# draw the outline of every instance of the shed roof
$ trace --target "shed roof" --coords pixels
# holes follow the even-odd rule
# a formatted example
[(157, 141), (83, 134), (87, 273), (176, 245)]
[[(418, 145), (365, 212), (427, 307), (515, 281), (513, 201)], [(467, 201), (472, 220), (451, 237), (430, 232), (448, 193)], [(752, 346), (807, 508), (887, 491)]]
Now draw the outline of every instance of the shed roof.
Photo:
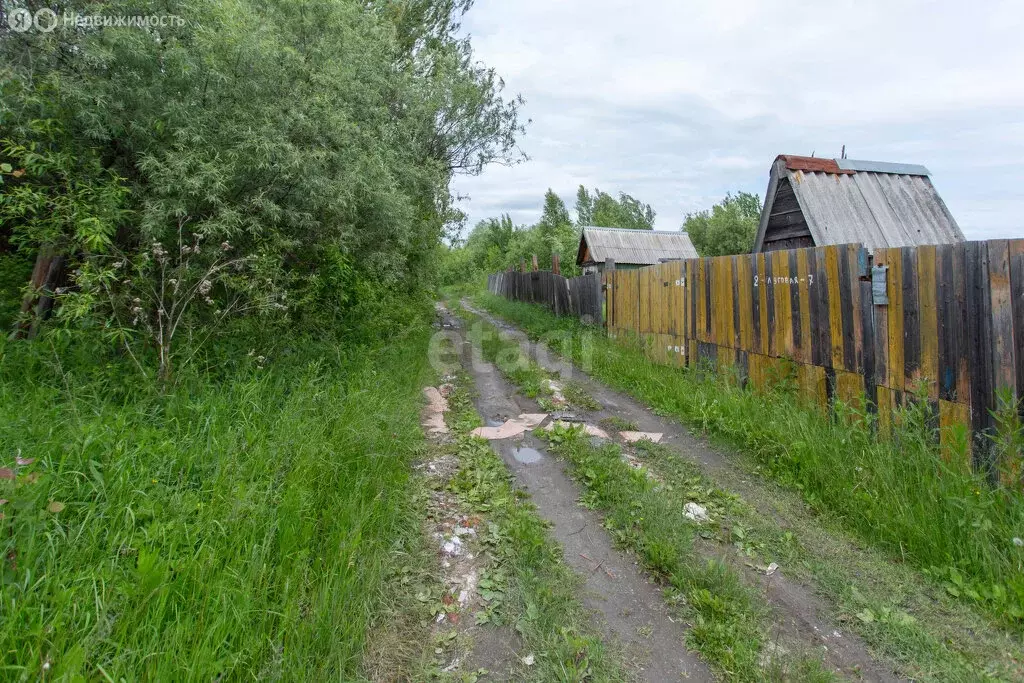
[[(582, 234), (577, 256), (577, 264), (592, 263), (602, 263), (608, 258), (614, 259), (616, 263), (642, 265), (654, 265), (664, 260), (694, 258), (698, 255), (687, 233), (681, 232), (612, 228), (585, 226), (582, 230)], [(584, 260), (585, 252), (588, 257)]]
[(788, 181), (816, 246), (860, 242), (867, 248), (898, 247), (964, 241), (964, 236), (950, 212), (930, 181), (928, 170), (921, 165), (780, 155), (773, 164), (766, 198), (755, 243), (755, 251), (761, 251), (777, 188), (783, 179)]

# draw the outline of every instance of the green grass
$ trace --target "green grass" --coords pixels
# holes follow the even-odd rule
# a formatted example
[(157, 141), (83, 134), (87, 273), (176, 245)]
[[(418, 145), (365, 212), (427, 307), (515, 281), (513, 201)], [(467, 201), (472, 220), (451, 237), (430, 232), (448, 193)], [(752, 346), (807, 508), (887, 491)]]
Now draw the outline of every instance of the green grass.
[[(704, 535), (735, 550), (737, 557), (761, 567), (776, 561), (791, 579), (816, 585), (834, 611), (832, 621), (852, 626), (875, 651), (901, 664), (901, 673), (915, 680), (970, 681), (988, 677), (1009, 681), (1024, 674), (1019, 661), (1024, 650), (1018, 640), (995, 628), (987, 620), (935, 587), (909, 566), (890, 562), (880, 553), (866, 549), (821, 517), (813, 518), (795, 496), (775, 486), (765, 487), (751, 502), (721, 488), (692, 462), (669, 447), (644, 441), (636, 444), (637, 457), (665, 484), (680, 495), (706, 507), (715, 523), (703, 528)], [(744, 495), (750, 496), (757, 488), (745, 487)], [(763, 515), (762, 509), (772, 509), (773, 515)]]
[(601, 406), (586, 390), (581, 384), (572, 380), (564, 382), (563, 390), (563, 394), (567, 401), (574, 407), (585, 410), (599, 410)]
[(600, 423), (605, 429), (613, 431), (635, 431), (639, 429), (635, 422), (627, 420), (618, 416), (613, 415), (601, 419)]
[(587, 488), (583, 503), (606, 513), (605, 526), (619, 544), (633, 548), (642, 559), (645, 566), (669, 586), (668, 599), (691, 624), (687, 634), (688, 645), (697, 650), (728, 680), (786, 680), (798, 669), (803, 673), (799, 680), (832, 680), (827, 671), (802, 657), (791, 660), (776, 660), (767, 668), (761, 663), (761, 655), (770, 639), (771, 615), (762, 598), (727, 564), (719, 560), (702, 560), (693, 547), (695, 527), (683, 514), (685, 500), (670, 489), (659, 486), (641, 470), (634, 469), (622, 458), (620, 446), (612, 444), (596, 448), (580, 430), (556, 428), (549, 436), (552, 450), (572, 464), (574, 476)]
[(555, 317), (539, 308), (480, 293), (476, 303), (522, 327), (532, 338), (569, 330), (571, 341), (560, 348), (597, 378), (751, 456), (769, 475), (798, 490), (812, 507), (840, 519), (843, 525), (894, 558), (917, 566), (952, 595), (979, 605), (1019, 633), (1024, 622), (1024, 549), (1012, 541), (1024, 534), (1024, 499), (1019, 491), (988, 487), (980, 477), (943, 463), (934, 444), (934, 434), (921, 408), (906, 409), (895, 441), (878, 441), (864, 425), (869, 418), (846, 409), (846, 417), (830, 418), (802, 404), (783, 388), (767, 396), (740, 388), (726, 378), (702, 376), (692, 371), (669, 368), (646, 360), (637, 348), (607, 340), (599, 330), (586, 334), (574, 320)]
[(341, 357), (336, 344), (300, 342), (269, 359), (263, 369), (251, 358), (218, 377), (195, 375), (166, 390), (134, 384), (124, 363), (104, 364), (71, 347), (57, 357), (44, 340), (36, 344), (0, 344), (0, 467), (13, 467), (16, 453), (35, 462), (19, 467), (16, 481), (1, 480), (0, 545), (4, 559), (0, 638), (4, 679), (39, 679), (45, 666), (51, 675), (91, 679), (218, 680), (227, 678), (348, 679), (358, 676), (366, 629), (388, 615), (393, 599), (386, 588), (396, 554), (418, 550), (421, 540), (410, 500), (410, 458), (423, 444), (418, 415), (427, 367), (429, 328), (421, 327), (393, 340), (387, 349)]

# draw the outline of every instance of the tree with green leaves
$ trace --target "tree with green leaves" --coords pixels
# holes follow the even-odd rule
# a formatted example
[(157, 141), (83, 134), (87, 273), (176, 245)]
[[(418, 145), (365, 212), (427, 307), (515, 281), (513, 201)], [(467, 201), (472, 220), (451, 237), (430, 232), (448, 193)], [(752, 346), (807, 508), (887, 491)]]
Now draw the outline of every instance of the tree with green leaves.
[(575, 210), (577, 217), (576, 222), (578, 226), (588, 226), (593, 225), (593, 199), (587, 189), (581, 184), (578, 188), (576, 198)]
[(508, 215), (479, 222), (461, 246), (453, 244), (446, 253), (444, 262), (445, 282), (450, 283), (465, 281), (483, 274), (518, 266), (522, 260), (530, 263), (536, 254), (539, 268), (551, 269), (553, 254), (560, 254), (560, 271), (569, 278), (580, 273), (575, 261), (580, 239), (580, 227), (588, 225), (637, 229), (653, 229), (655, 214), (651, 207), (622, 192), (617, 199), (598, 189), (592, 193), (581, 185), (577, 190), (575, 207), (576, 219), (574, 223), (563, 200), (550, 187), (545, 194), (540, 219), (534, 226), (515, 226)]
[(536, 255), (540, 269), (551, 269), (554, 254), (560, 254), (561, 274), (571, 277), (580, 273), (575, 261), (579, 240), (579, 229), (573, 222), (565, 203), (551, 188), (544, 195), (541, 217), (537, 224), (516, 226), (508, 214), (478, 222), (463, 243), (454, 243), (446, 252), (442, 266), (444, 283), (451, 284), (467, 281), (484, 274), (519, 266), (521, 261), (532, 262), (532, 257)]
[(590, 225), (600, 227), (614, 227), (632, 229), (654, 229), (655, 213), (652, 207), (625, 193), (620, 193), (618, 200), (597, 188), (592, 194), (582, 185), (578, 188), (576, 205), (577, 225), (581, 226)]
[(504, 214), (500, 217), (488, 219), (478, 222), (466, 240), (465, 250), (471, 254), (471, 261), (477, 272), (498, 270), (507, 267), (506, 255), (509, 251), (515, 235), (516, 227), (508, 214)]
[(550, 187), (544, 196), (544, 205), (541, 218), (536, 227), (539, 233), (541, 248), (538, 254), (544, 268), (550, 268), (553, 254), (558, 253), (563, 263), (575, 256), (575, 247), (578, 240), (578, 232), (563, 201)]
[(744, 192), (733, 195), (728, 192), (723, 200), (708, 210), (687, 214), (682, 227), (683, 231), (687, 232), (699, 254), (703, 256), (714, 256), (750, 253), (753, 247), (761, 211), (761, 201), (759, 196)]
[(539, 224), (550, 230), (556, 230), (562, 226), (571, 225), (572, 221), (564, 202), (550, 187), (545, 193), (541, 219)]

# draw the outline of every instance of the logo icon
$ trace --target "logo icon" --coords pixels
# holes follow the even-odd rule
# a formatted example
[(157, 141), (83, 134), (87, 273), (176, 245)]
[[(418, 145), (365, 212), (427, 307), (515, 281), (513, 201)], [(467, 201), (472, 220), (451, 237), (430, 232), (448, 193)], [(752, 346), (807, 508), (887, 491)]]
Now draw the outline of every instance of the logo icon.
[(44, 33), (52, 32), (56, 26), (58, 21), (56, 13), (52, 9), (46, 8), (42, 8), (35, 13), (34, 18), (35, 25), (38, 30)]
[(31, 12), (25, 8), (16, 8), (9, 13), (7, 18), (10, 29), (15, 32), (22, 33), (26, 32), (31, 28), (33, 21)]

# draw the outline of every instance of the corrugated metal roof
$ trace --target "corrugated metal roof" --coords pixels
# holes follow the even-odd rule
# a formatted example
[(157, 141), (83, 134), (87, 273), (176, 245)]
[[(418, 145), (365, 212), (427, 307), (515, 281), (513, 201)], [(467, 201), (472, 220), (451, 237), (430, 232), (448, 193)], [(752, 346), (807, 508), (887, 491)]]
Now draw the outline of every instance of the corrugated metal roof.
[(836, 160), (826, 158), (810, 157), (790, 155), (781, 155), (776, 158), (784, 161), (787, 169), (792, 170), (798, 170), (810, 172), (841, 173), (852, 173), (852, 170), (842, 170)]
[(862, 171), (882, 173), (929, 176), (931, 174), (926, 167), (916, 164), (883, 162), (863, 160), (841, 159), (836, 160), (836, 162), (839, 168), (843, 170)]
[[(899, 247), (964, 241), (963, 234), (930, 180), (924, 166), (878, 162), (814, 159), (814, 165), (792, 161), (813, 159), (780, 155), (773, 166), (770, 186), (771, 196), (766, 198), (754, 250), (761, 250), (778, 180), (787, 177), (816, 246), (861, 242), (865, 248)], [(848, 167), (837, 172), (826, 171), (822, 161)]]
[(617, 263), (626, 264), (651, 265), (667, 259), (697, 258), (698, 254), (686, 232), (678, 232), (609, 228), (585, 226), (582, 233), (580, 246), (577, 257), (577, 263), (582, 264), (584, 241), (589, 251), (589, 262), (603, 263), (607, 258), (612, 258)]

